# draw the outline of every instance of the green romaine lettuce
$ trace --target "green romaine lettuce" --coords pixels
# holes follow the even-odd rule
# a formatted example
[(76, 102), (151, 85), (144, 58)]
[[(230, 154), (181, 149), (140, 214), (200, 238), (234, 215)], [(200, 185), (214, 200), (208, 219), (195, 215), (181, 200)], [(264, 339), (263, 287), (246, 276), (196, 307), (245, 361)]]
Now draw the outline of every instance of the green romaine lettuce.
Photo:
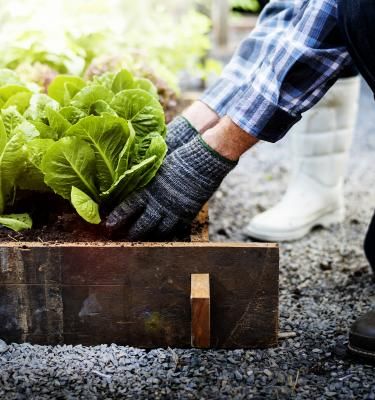
[(70, 200), (71, 196), (71, 188), (74, 186), (97, 199), (98, 197), (98, 191), (95, 185), (96, 172), (95, 159), (95, 153), (90, 144), (78, 137), (64, 137), (49, 147), (42, 160), (41, 165), (41, 169), (45, 176), (45, 183), (49, 186), (58, 194), (64, 198)]
[(20, 230), (31, 229), (32, 227), (32, 221), (29, 215), (27, 214), (10, 214), (8, 215), (1, 215), (0, 218), (0, 225), (2, 225), (17, 232), (22, 231)]
[(66, 75), (59, 75), (52, 81), (48, 88), (48, 95), (59, 103), (63, 106), (70, 102), (71, 99), (82, 89), (86, 86), (86, 82), (82, 79), (78, 77)]
[(101, 220), (99, 212), (99, 205), (91, 199), (92, 198), (79, 189), (73, 186), (71, 192), (71, 201), (77, 212), (83, 219), (90, 223), (95, 224), (100, 224)]
[(6, 206), (14, 191), (16, 181), (26, 159), (24, 148), (25, 141), (25, 136), (20, 132), (8, 136), (3, 123), (0, 119), (0, 216), (4, 211)]
[[(16, 230), (32, 227), (28, 219), (11, 213), (12, 203), (17, 188), (43, 192), (52, 191), (70, 202), (82, 218), (92, 224), (99, 224), (101, 206), (107, 210), (114, 207), (134, 191), (148, 184), (160, 167), (168, 150), (165, 141), (166, 126), (163, 110), (157, 99), (156, 89), (150, 81), (134, 77), (126, 70), (87, 82), (78, 77), (65, 75), (57, 76), (51, 84), (47, 95), (38, 93), (32, 94), (10, 73), (0, 71), (0, 79), (5, 84), (0, 89), (0, 102), (3, 106), (0, 122), (0, 224)], [(1, 216), (9, 208), (10, 214)]]
[(95, 153), (96, 165), (96, 175), (100, 191), (106, 191), (112, 184), (116, 178), (116, 168), (118, 164), (120, 154), (128, 140), (130, 135), (129, 128), (126, 121), (118, 117), (107, 116), (103, 117), (94, 116), (90, 116), (81, 120), (67, 131), (66, 135), (79, 137), (89, 142)]
[(141, 89), (130, 89), (128, 90), (124, 90), (116, 94), (111, 103), (111, 108), (121, 117), (131, 122), (137, 134), (140, 138), (152, 132), (158, 132), (164, 135), (166, 131), (165, 128), (165, 119), (162, 107), (158, 101), (149, 93)]

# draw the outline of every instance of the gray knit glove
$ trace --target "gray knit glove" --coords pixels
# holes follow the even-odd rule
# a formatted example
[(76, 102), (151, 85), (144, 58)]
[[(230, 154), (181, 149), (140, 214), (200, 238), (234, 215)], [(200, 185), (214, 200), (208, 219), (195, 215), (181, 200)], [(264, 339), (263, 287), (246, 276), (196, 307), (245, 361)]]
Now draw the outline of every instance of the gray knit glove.
[(106, 227), (111, 234), (124, 236), (131, 241), (148, 240), (152, 238), (159, 240), (170, 238), (176, 229), (182, 225), (191, 223), (202, 207), (217, 189), (226, 175), (232, 170), (237, 163), (226, 159), (214, 151), (204, 142), (199, 134), (192, 140), (167, 156), (162, 167), (152, 182), (145, 188), (133, 194), (115, 209), (109, 216), (106, 222)]
[(186, 118), (182, 116), (178, 116), (172, 121), (168, 124), (167, 131), (166, 141), (168, 146), (168, 155), (183, 145), (187, 143), (197, 135), (200, 134), (190, 123)]

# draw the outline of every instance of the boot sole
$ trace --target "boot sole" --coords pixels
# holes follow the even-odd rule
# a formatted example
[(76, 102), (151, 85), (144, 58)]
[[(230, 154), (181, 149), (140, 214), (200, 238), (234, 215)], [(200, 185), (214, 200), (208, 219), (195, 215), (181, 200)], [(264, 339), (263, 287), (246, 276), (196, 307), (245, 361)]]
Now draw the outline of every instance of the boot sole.
[(300, 239), (307, 235), (314, 227), (321, 226), (327, 228), (332, 225), (338, 223), (342, 223), (344, 219), (345, 213), (344, 209), (341, 209), (334, 212), (329, 212), (324, 214), (318, 218), (313, 221), (298, 228), (291, 230), (282, 232), (274, 233), (271, 232), (254, 230), (250, 227), (245, 230), (245, 234), (251, 238), (252, 238), (264, 241), (292, 241)]
[(370, 360), (375, 361), (375, 351), (371, 351), (362, 349), (352, 346), (349, 343), (348, 345), (348, 349), (350, 353), (358, 357), (363, 358)]

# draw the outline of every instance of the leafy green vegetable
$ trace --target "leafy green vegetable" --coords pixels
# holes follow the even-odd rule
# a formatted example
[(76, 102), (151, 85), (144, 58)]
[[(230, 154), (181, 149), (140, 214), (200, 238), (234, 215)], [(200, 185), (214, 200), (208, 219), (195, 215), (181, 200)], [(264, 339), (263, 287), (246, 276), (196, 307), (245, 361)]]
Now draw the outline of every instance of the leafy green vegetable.
[(49, 124), (49, 126), (55, 133), (58, 138), (59, 138), (63, 137), (65, 133), (72, 125), (67, 119), (65, 119), (63, 115), (53, 109), (54, 108), (47, 107), (45, 110), (45, 114)]
[(0, 216), (0, 224), (17, 232), (22, 231), (20, 230), (31, 229), (32, 227), (32, 221), (29, 215), (27, 214), (11, 214), (7, 215), (4, 215)]
[(9, 99), (9, 98), (13, 96), (18, 93), (30, 93), (29, 89), (23, 86), (17, 85), (7, 85), (0, 88), (0, 100), (2, 100), (5, 104)]
[(2, 110), (1, 113), (6, 133), (10, 137), (17, 133), (21, 133), (25, 135), (25, 138), (30, 139), (39, 136), (39, 132), (32, 123), (26, 120), (17, 110), (15, 106), (10, 107)]
[(27, 158), (24, 167), (17, 180), (16, 186), (24, 190), (31, 190), (45, 192), (50, 191), (50, 188), (45, 184), (44, 179), (44, 175), (41, 169), (41, 165), (42, 159), (44, 155), (47, 151), (55, 142), (51, 139), (40, 139), (38, 138), (26, 143), (26, 152)]
[(156, 174), (162, 164), (164, 158), (167, 152), (167, 146), (162, 136), (158, 132), (153, 132), (145, 137), (138, 145), (135, 152), (135, 160), (138, 161), (155, 157), (153, 165), (143, 174), (142, 173), (141, 179), (136, 183), (139, 188), (146, 186)]
[(116, 170), (119, 160), (119, 156), (127, 141), (130, 135), (127, 123), (122, 118), (109, 116), (103, 117), (90, 116), (83, 119), (67, 131), (67, 136), (76, 136), (89, 141), (95, 153), (97, 178), (99, 185), (100, 191), (104, 191), (108, 189), (116, 178)]
[(138, 88), (150, 93), (152, 95), (157, 99), (158, 99), (158, 92), (155, 86), (151, 81), (151, 80), (144, 78), (140, 78), (136, 80), (136, 85)]
[(1, 120), (0, 125), (0, 215), (4, 212), (7, 203), (13, 193), (18, 175), (22, 168), (25, 160), (25, 154), (23, 148), (25, 141), (25, 136), (20, 132), (8, 136), (3, 123)]
[(123, 70), (117, 74), (114, 78), (111, 89), (114, 93), (118, 93), (124, 90), (129, 89), (135, 88), (135, 82), (132, 75), (129, 71), (125, 70)]
[(31, 97), (32, 97), (32, 93), (31, 92), (27, 92), (21, 91), (23, 92), (18, 92), (9, 97), (7, 101), (4, 103), (3, 108), (5, 109), (14, 106), (18, 109), (16, 110), (22, 114), (23, 114), (29, 106)]
[(144, 174), (151, 169), (155, 162), (156, 156), (154, 156), (144, 160), (140, 163), (135, 165), (131, 168), (123, 173), (113, 184), (106, 192), (101, 193), (101, 198), (107, 202), (112, 199), (112, 202), (117, 203), (117, 204), (124, 200), (131, 192), (135, 190), (139, 181)]
[(59, 113), (69, 122), (73, 124), (77, 123), (80, 119), (85, 117), (87, 115), (81, 110), (73, 106), (62, 107)]
[(53, 80), (49, 86), (48, 91), (48, 95), (62, 105), (68, 104), (72, 97), (82, 89), (86, 86), (86, 82), (82, 79), (78, 77), (66, 75), (59, 75)]
[(98, 101), (101, 100), (109, 104), (114, 96), (113, 92), (103, 86), (99, 85), (92, 85), (84, 88), (75, 95), (71, 102), (71, 105), (83, 111), (88, 114), (90, 113), (91, 107), (94, 104)]
[(151, 94), (140, 89), (130, 89), (119, 92), (113, 99), (110, 105), (113, 110), (121, 117), (131, 122), (135, 130), (140, 137), (144, 136), (151, 132), (159, 132), (164, 135), (166, 131), (164, 113), (160, 103)]
[(99, 224), (101, 221), (98, 204), (91, 199), (87, 194), (77, 188), (73, 186), (71, 192), (71, 201), (76, 210), (79, 215), (88, 222), (94, 224)]
[(7, 135), (11, 135), (14, 131), (17, 126), (21, 124), (24, 120), (23, 116), (18, 112), (17, 108), (13, 106), (8, 108), (1, 111), (2, 121), (4, 125), (5, 131)]
[[(22, 83), (5, 86), (9, 97), (1, 111), (0, 128), (0, 219), (0, 223), (15, 230), (31, 227), (26, 218), (12, 214), (1, 216), (8, 209), (12, 210), (13, 200), (19, 189), (43, 192), (52, 191), (70, 202), (82, 218), (92, 224), (100, 224), (100, 209), (114, 207), (134, 191), (148, 184), (160, 167), (167, 151), (167, 146), (164, 139), (166, 128), (163, 110), (155, 95), (156, 90), (150, 81), (133, 77), (129, 71), (123, 70), (116, 74), (112, 74), (105, 79), (85, 82), (81, 78), (65, 75), (59, 76), (50, 84), (49, 95), (19, 91)], [(14, 80), (14, 76), (5, 72), (4, 80)]]
[(95, 177), (96, 173), (95, 166), (95, 152), (87, 142), (77, 137), (64, 137), (55, 143), (48, 149), (43, 158), (41, 164), (41, 169), (45, 175), (45, 183), (49, 186), (58, 194), (64, 198), (70, 200), (71, 196), (71, 188), (74, 186), (81, 190), (90, 194), (97, 199), (97, 190), (95, 184)]
[(24, 114), (25, 118), (32, 120), (38, 120), (43, 121), (47, 120), (47, 116), (46, 111), (48, 109), (58, 110), (60, 106), (59, 107), (59, 103), (50, 97), (44, 94), (34, 94), (31, 98), (29, 107)]

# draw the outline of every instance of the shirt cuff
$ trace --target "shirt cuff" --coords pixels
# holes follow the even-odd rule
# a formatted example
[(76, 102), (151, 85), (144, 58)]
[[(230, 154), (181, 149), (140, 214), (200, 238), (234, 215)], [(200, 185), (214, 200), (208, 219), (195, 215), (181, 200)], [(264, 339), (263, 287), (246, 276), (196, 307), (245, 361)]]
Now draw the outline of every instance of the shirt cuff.
[(228, 110), (232, 104), (232, 99), (236, 97), (240, 97), (243, 92), (240, 86), (235, 84), (228, 79), (224, 78), (220, 78), (204, 92), (200, 100), (208, 106), (214, 111), (221, 117), (225, 116)]
[(261, 94), (252, 89), (249, 89), (240, 96), (232, 99), (232, 107), (228, 109), (226, 115), (230, 117), (233, 122), (246, 132), (259, 139), (273, 143), (278, 141), (283, 138), (293, 125), (301, 119), (301, 115), (293, 115), (285, 111), (278, 105), (268, 100)]

